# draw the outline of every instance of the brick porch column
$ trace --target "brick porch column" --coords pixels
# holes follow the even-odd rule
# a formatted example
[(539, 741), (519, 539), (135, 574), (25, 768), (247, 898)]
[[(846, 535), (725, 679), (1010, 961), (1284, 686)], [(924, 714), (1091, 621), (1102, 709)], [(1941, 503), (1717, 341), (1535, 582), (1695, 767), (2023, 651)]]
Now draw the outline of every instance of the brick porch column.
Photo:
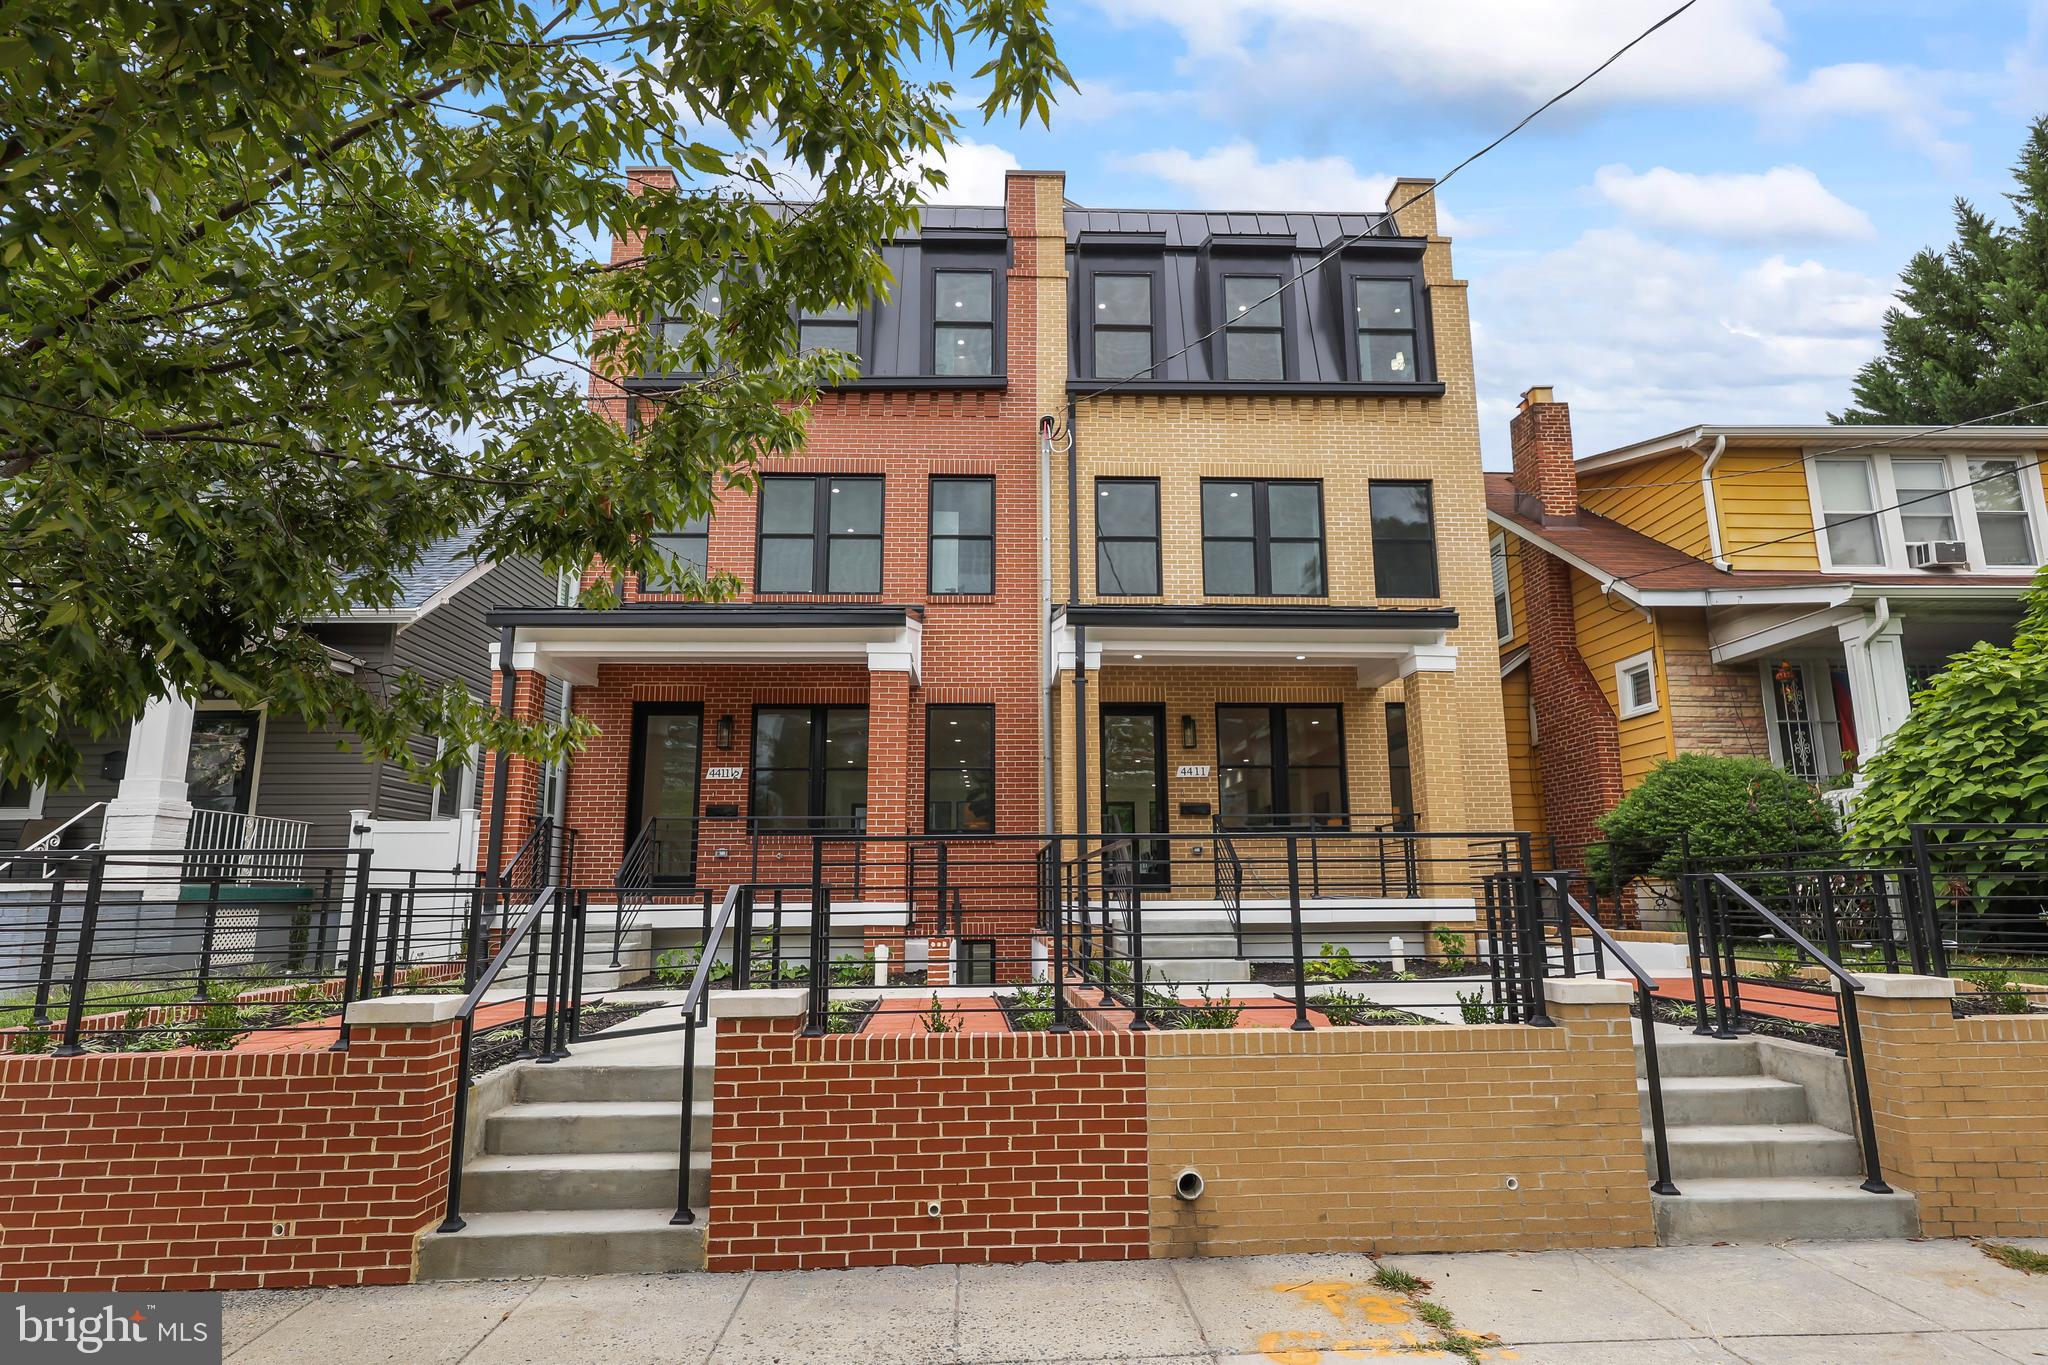
[[(876, 671), (869, 674), (867, 832), (876, 836), (901, 837), (922, 825), (913, 818), (912, 803), (922, 786), (911, 771), (912, 723), (911, 674), (901, 671)], [(872, 900), (907, 900), (905, 844), (893, 842), (865, 846), (865, 898)]]
[[(529, 759), (487, 751), (479, 770), (481, 779), (477, 867), (483, 871), (489, 868), (489, 843), (497, 790), (497, 767), (502, 761), (508, 770), (501, 861), (509, 863), (537, 823), (541, 807), (541, 766)], [(517, 670), (512, 674), (514, 693), (513, 715), (524, 724), (541, 720), (545, 700), (546, 676), (534, 670)], [(492, 707), (501, 707), (504, 672), (492, 672)]]

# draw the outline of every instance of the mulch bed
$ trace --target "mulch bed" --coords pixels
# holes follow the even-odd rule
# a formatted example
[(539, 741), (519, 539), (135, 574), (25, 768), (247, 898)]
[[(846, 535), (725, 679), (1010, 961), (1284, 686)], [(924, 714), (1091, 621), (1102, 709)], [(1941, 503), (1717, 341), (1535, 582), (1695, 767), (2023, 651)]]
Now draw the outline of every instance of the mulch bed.
[[(1047, 1030), (1028, 1027), (1020, 1022), (1019, 1016), (1024, 1013), (1045, 1014), (1047, 1010), (1023, 1011), (1017, 1007), (1015, 991), (1008, 993), (997, 992), (994, 997), (1012, 1031), (1018, 1033), (1043, 1032)], [(1073, 1032), (1090, 1032), (1089, 1026), (1078, 1010), (1070, 1007), (1067, 1011), (1067, 1023)]]
[[(472, 1081), (517, 1059), (522, 1047), (522, 1022), (497, 1026), (472, 1038), (469, 1072)], [(658, 1002), (623, 1004), (605, 1002), (582, 1005), (578, 1022), (585, 1040), (596, 1031), (636, 1017), (658, 1006)], [(543, 1021), (536, 1015), (532, 1032), (534, 1045), (538, 1047), (543, 1035)]]
[[(1462, 979), (1472, 980), (1485, 979), (1489, 972), (1488, 963), (1471, 958), (1454, 970), (1435, 960), (1416, 957), (1408, 960), (1406, 976), (1397, 975), (1389, 962), (1358, 960), (1348, 975), (1335, 978), (1313, 973), (1306, 977), (1311, 988), (1352, 983), (1387, 983), (1410, 980)], [(1292, 987), (1294, 980), (1294, 969), (1291, 962), (1259, 962), (1251, 964), (1252, 979), (1255, 983)]]

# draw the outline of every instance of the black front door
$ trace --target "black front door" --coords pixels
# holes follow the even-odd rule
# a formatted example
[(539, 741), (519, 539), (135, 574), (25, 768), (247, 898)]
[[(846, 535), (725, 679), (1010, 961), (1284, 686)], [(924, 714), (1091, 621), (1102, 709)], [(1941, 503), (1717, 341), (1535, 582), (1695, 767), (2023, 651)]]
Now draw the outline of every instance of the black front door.
[(194, 715), (187, 770), (188, 799), (197, 810), (249, 814), (257, 759), (260, 716), (254, 712), (201, 710)]
[(702, 709), (700, 704), (644, 703), (636, 705), (631, 763), (632, 779), (628, 795), (626, 840), (628, 847), (645, 830), (649, 831), (648, 870), (655, 881), (673, 885), (693, 884), (699, 781), (702, 752)]
[[(1112, 705), (1103, 707), (1101, 721), (1103, 831), (1114, 834), (1166, 833), (1167, 829), (1165, 778), (1164, 708), (1150, 705)], [(1170, 846), (1166, 840), (1147, 840), (1136, 845), (1135, 875), (1139, 885), (1166, 886), (1170, 871)]]

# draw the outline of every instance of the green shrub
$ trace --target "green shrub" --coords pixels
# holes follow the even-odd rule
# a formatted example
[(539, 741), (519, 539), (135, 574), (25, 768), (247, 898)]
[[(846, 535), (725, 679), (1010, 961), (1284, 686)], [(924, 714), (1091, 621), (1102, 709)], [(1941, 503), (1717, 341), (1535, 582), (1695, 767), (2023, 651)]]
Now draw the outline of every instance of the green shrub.
[(13, 1035), (8, 1049), (10, 1053), (23, 1055), (46, 1053), (55, 1046), (56, 1036), (54, 1029), (48, 1026), (28, 1026)]
[(1451, 972), (1459, 972), (1464, 970), (1469, 961), (1466, 949), (1466, 940), (1463, 934), (1447, 927), (1440, 927), (1433, 931), (1439, 950), (1439, 955), (1444, 968)]
[(833, 958), (831, 966), (831, 977), (834, 984), (844, 986), (860, 986), (872, 984), (874, 978), (875, 956), (871, 950), (860, 955), (843, 955)]
[(1233, 1003), (1228, 996), (1214, 998), (1205, 986), (1199, 989), (1201, 1005), (1180, 1007), (1179, 1027), (1190, 1029), (1227, 1030), (1234, 1029), (1243, 1012), (1243, 1006)]
[(2024, 1014), (2029, 1012), (2030, 1004), (2027, 992), (2019, 988), (2006, 968), (1990, 968), (1962, 973), (1962, 977), (1976, 986), (1985, 998), (1991, 1001), (1998, 1012), (2004, 1014)]
[(1640, 877), (1676, 877), (1687, 845), (1695, 858), (1722, 860), (1720, 870), (1738, 870), (1750, 859), (1776, 852), (1830, 849), (1841, 841), (1834, 810), (1813, 786), (1763, 760), (1694, 753), (1658, 763), (1618, 805), (1597, 823), (1602, 841), (1587, 849), (1588, 870), (1602, 890), (1611, 893)]
[[(701, 956), (701, 948), (668, 949), (655, 958), (654, 974), (663, 984), (673, 986), (687, 986), (694, 978)], [(708, 980), (713, 984), (728, 980), (731, 974), (731, 964), (723, 959), (713, 963)]]
[(1011, 1017), (1015, 1027), (1025, 1030), (1040, 1031), (1050, 1029), (1054, 1021), (1054, 987), (1049, 983), (1036, 986), (1019, 988), (1011, 998)]
[(1467, 1024), (1488, 1024), (1505, 1022), (1506, 1012), (1503, 1003), (1489, 1002), (1482, 991), (1456, 993), (1462, 1021)]
[(1349, 980), (1354, 974), (1356, 965), (1349, 949), (1326, 942), (1321, 945), (1318, 956), (1303, 963), (1305, 980), (1318, 983)]

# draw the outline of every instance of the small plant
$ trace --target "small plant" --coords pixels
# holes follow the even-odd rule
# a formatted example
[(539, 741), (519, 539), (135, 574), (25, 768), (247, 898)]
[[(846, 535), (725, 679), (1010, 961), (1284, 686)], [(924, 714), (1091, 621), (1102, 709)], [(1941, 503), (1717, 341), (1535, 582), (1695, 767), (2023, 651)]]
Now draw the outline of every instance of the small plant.
[(1049, 982), (1038, 986), (1019, 988), (1011, 1000), (1011, 1016), (1016, 1028), (1035, 1031), (1050, 1029), (1054, 1021), (1054, 988)]
[[(701, 959), (701, 948), (668, 949), (655, 958), (654, 974), (663, 984), (673, 986), (687, 986), (694, 978)], [(729, 979), (731, 972), (730, 962), (719, 960), (713, 962), (708, 979), (713, 984)]]
[(199, 1008), (195, 1021), (187, 1027), (190, 1044), (204, 1050), (231, 1050), (244, 1034), (244, 1012), (237, 1001), (243, 987), (235, 981), (218, 981), (210, 984), (206, 991), (207, 1003)]
[(1439, 927), (1433, 931), (1445, 971), (1455, 973), (1464, 971), (1469, 963), (1465, 935), (1448, 927)]
[(869, 1010), (869, 1002), (850, 1000), (836, 1000), (829, 1003), (826, 1028), (828, 1034), (848, 1034), (858, 1032), (862, 1026)]
[(1801, 966), (1795, 954), (1774, 959), (1769, 968), (1770, 977), (1775, 981), (1788, 982), (1799, 980), (1801, 975)]
[(1310, 997), (1309, 1005), (1326, 1016), (1335, 1025), (1350, 1025), (1358, 1023), (1368, 1010), (1373, 1008), (1372, 1002), (1363, 996), (1347, 991), (1335, 990)]
[(1399, 1294), (1413, 1296), (1425, 1293), (1431, 1288), (1430, 1282), (1408, 1272), (1392, 1267), (1383, 1265), (1376, 1269), (1371, 1282), (1377, 1288)]
[(2010, 1244), (1978, 1242), (1979, 1250), (2001, 1264), (2020, 1272), (2031, 1275), (2048, 1275), (2048, 1255)]
[(1979, 992), (2002, 1014), (2024, 1014), (2029, 1012), (2028, 993), (2016, 982), (2006, 968), (1989, 968), (1962, 973), (1963, 978), (1976, 986)]
[(1308, 981), (1321, 983), (1349, 980), (1354, 974), (1356, 965), (1349, 948), (1326, 942), (1321, 944), (1318, 956), (1304, 963), (1304, 976)]
[(1419, 976), (1414, 970), (1404, 970), (1394, 973), (1393, 980), (1400, 982), (1413, 982), (1418, 980)]
[(1191, 1029), (1226, 1030), (1234, 1029), (1243, 1012), (1243, 1006), (1235, 1004), (1227, 996), (1213, 997), (1205, 986), (1199, 989), (1201, 1005), (1182, 1007), (1180, 1027)]
[(1482, 991), (1456, 993), (1462, 1021), (1467, 1024), (1492, 1024), (1505, 1022), (1505, 1009), (1500, 1003), (1488, 1001)]
[(831, 965), (831, 977), (834, 984), (842, 986), (861, 986), (873, 983), (875, 960), (874, 952), (870, 951), (859, 955), (843, 955), (833, 958)]
[(1423, 1321), (1445, 1333), (1453, 1331), (1456, 1325), (1454, 1316), (1450, 1310), (1442, 1304), (1431, 1301), (1423, 1300), (1415, 1304), (1417, 1314)]
[(919, 1018), (928, 1033), (939, 1034), (958, 1032), (961, 1027), (957, 1011), (950, 1014), (944, 1009), (939, 995), (935, 992), (932, 996), (929, 1010), (920, 1014)]
[[(427, 990), (432, 984), (428, 969), (423, 966), (413, 966), (406, 971), (403, 980), (408, 992), (418, 993)], [(302, 995), (295, 998), (306, 998)]]

